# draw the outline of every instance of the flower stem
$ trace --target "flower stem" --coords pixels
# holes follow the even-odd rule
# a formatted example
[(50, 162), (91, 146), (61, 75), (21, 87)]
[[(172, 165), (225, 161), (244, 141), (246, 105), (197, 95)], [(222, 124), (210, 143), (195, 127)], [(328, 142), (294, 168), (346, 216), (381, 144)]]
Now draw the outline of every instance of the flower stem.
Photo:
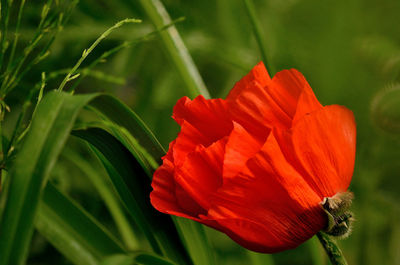
[(322, 232), (318, 232), (317, 235), (318, 238), (325, 250), (332, 264), (333, 265), (347, 265), (347, 262), (344, 257), (341, 251), (334, 240), (331, 237), (326, 234)]

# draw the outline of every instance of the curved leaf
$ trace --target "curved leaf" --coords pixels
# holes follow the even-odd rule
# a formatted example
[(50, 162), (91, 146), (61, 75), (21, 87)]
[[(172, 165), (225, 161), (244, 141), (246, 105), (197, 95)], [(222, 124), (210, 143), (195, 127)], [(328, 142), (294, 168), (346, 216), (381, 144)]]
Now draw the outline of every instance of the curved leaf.
[(173, 223), (169, 216), (160, 213), (153, 208), (150, 203), (149, 196), (151, 190), (150, 181), (144, 170), (135, 158), (126, 147), (108, 132), (99, 128), (91, 128), (84, 130), (79, 130), (73, 131), (73, 135), (77, 136), (85, 140), (92, 145), (95, 152), (103, 163), (119, 195), (127, 210), (146, 236), (154, 251), (159, 254), (164, 254), (172, 260), (174, 260), (181, 264), (191, 264), (191, 259), (187, 256)]
[(140, 253), (136, 253), (132, 256), (122, 255), (115, 255), (105, 258), (101, 264), (102, 265), (132, 265), (136, 264), (149, 265), (173, 265), (175, 264), (171, 262), (158, 256), (146, 253), (141, 252), (143, 253), (138, 252)]
[(52, 92), (47, 95), (38, 106), (29, 130), (10, 170), (9, 177), (10, 182), (8, 188), (7, 193), (6, 203), (0, 225), (0, 264), (22, 264), (26, 258), (28, 247), (33, 230), (33, 222), (40, 197), (47, 180), (49, 173), (53, 167), (62, 148), (68, 136), (80, 109), (97, 95), (86, 95), (74, 96), (63, 93)]
[(35, 220), (35, 226), (41, 234), (67, 258), (75, 264), (88, 265), (97, 264), (103, 259), (108, 256), (121, 253), (126, 253), (124, 249), (113, 237), (108, 231), (84, 210), (61, 193), (50, 183), (46, 187), (39, 207), (37, 216)]

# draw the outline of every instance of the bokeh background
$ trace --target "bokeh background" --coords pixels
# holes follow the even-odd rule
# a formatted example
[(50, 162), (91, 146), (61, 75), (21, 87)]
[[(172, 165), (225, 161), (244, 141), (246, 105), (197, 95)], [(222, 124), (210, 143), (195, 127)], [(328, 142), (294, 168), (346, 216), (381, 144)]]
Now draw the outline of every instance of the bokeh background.
[[(341, 104), (353, 110), (357, 124), (357, 153), (354, 175), (350, 189), (355, 193), (353, 208), (356, 218), (351, 236), (339, 242), (350, 264), (400, 264), (400, 144), (399, 140), (400, 86), (400, 31), (399, 22), (400, 0), (354, 0), (342, 1), (320, 0), (256, 0), (255, 5), (264, 33), (269, 61), (267, 67), (274, 73), (282, 69), (296, 68), (304, 74), (322, 104)], [(225, 97), (234, 84), (254, 66), (261, 58), (243, 2), (238, 0), (198, 1), (162, 0), (173, 20), (185, 16), (185, 20), (176, 25), (212, 97)], [(171, 117), (173, 107), (177, 99), (185, 95), (185, 85), (157, 37), (122, 50), (99, 65), (77, 86), (76, 93), (103, 91), (117, 96), (130, 106), (148, 125), (165, 147), (173, 140), (179, 129)], [(155, 29), (138, 2), (130, 0), (80, 0), (63, 29), (54, 42), (46, 59), (33, 67), (6, 101), (12, 110), (18, 110), (30, 89), (40, 81), (42, 72), (50, 73), (72, 67), (85, 49), (104, 31), (118, 21), (127, 18), (138, 18), (143, 20), (142, 24), (126, 25), (114, 32), (96, 48), (88, 58), (84, 65), (94, 60), (104, 52), (127, 40), (134, 40)], [(106, 226), (115, 231), (109, 214), (102, 201), (83, 172), (72, 163), (69, 149), (80, 149), (76, 139), (71, 138), (66, 149), (52, 174), (53, 181)], [(259, 259), (260, 255), (250, 254), (221, 233), (206, 229), (217, 254), (218, 264), (249, 264), (251, 259)], [(273, 264), (314, 264), (316, 260), (324, 264), (329, 264), (317, 242), (313, 239), (296, 249), (272, 255)], [(34, 238), (28, 264), (70, 264), (36, 232)], [(21, 24), (21, 46), (32, 38), (40, 18), (42, 7), (41, 1), (27, 1)], [(55, 89), (63, 79), (62, 75), (47, 82), (46, 90)], [(6, 115), (6, 127), (12, 128), (17, 116), (12, 112)], [(82, 160), (91, 161), (91, 157), (83, 151), (78, 153)]]

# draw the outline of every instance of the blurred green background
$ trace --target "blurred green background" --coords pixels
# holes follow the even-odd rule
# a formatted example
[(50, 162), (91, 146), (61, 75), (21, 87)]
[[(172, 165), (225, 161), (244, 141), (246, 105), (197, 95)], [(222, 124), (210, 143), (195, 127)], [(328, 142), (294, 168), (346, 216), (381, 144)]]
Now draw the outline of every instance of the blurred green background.
[[(400, 78), (400, 29), (399, 24), (400, 0), (359, 0), (339, 1), (317, 0), (254, 0), (265, 36), (270, 67), (277, 71), (294, 67), (304, 74), (322, 104), (342, 104), (354, 111), (357, 124), (357, 153), (354, 176), (350, 189), (355, 193), (353, 209), (356, 217), (352, 235), (339, 243), (350, 264), (400, 264), (400, 151), (399, 133), (400, 86), (396, 84)], [(172, 20), (184, 16), (185, 20), (176, 26), (196, 64), (212, 97), (225, 97), (234, 84), (254, 66), (261, 58), (243, 2), (238, 0), (195, 1), (163, 0)], [(154, 38), (121, 51), (96, 67), (96, 72), (84, 79), (77, 89), (77, 93), (103, 91), (116, 95), (131, 107), (145, 121), (165, 147), (175, 138), (179, 128), (170, 116), (176, 100), (185, 95), (185, 85), (158, 39)], [(80, 0), (69, 20), (51, 47), (49, 57), (35, 67), (5, 100), (12, 110), (18, 110), (30, 89), (40, 81), (42, 72), (49, 73), (74, 66), (84, 50), (104, 31), (118, 21), (128, 17), (143, 19), (141, 24), (126, 25), (114, 32), (95, 49), (84, 64), (88, 64), (104, 52), (127, 40), (133, 40), (155, 30), (138, 1), (120, 0)], [(112, 221), (102, 201), (83, 173), (68, 159), (68, 153), (62, 156), (53, 173), (52, 179), (91, 213), (113, 230)], [(207, 229), (212, 243), (218, 255), (218, 264), (249, 264), (249, 254), (224, 235)], [(295, 249), (272, 255), (275, 264), (311, 264), (313, 257), (328, 265), (324, 252), (313, 252), (314, 247), (320, 247), (312, 240)], [(70, 264), (39, 235), (35, 235), (28, 264)], [(25, 45), (32, 37), (39, 21), (42, 5), (41, 1), (27, 1), (21, 24), (21, 46)], [(9, 128), (15, 123), (17, 111), (12, 111), (4, 117)], [(63, 75), (47, 82), (47, 89), (57, 89)], [(69, 148), (79, 148), (79, 143), (71, 137)], [(79, 154), (89, 162), (92, 158), (83, 151)], [(250, 259), (259, 259), (260, 255), (250, 255)]]

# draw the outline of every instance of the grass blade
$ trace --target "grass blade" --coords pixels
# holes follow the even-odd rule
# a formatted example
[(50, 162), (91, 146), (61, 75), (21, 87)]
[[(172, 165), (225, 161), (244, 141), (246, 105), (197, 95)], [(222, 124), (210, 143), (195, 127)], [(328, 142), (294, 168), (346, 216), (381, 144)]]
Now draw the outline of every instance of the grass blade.
[(173, 219), (180, 235), (184, 242), (186, 247), (190, 254), (193, 260), (194, 264), (199, 265), (211, 265), (216, 264), (215, 260), (215, 256), (213, 251), (209, 244), (209, 241), (206, 235), (204, 228), (201, 224), (188, 219), (183, 218), (173, 217)]
[[(146, 159), (147, 154), (137, 154), (142, 151), (136, 145), (132, 145), (133, 142), (132, 138), (136, 139), (139, 145), (144, 148), (151, 157), (159, 164), (161, 163), (161, 157), (166, 153), (153, 134), (136, 114), (117, 99), (107, 96), (103, 96), (97, 98), (90, 103), (108, 122), (102, 124), (102, 128), (105, 128), (125, 146), (136, 158), (140, 162), (141, 159)], [(215, 264), (214, 252), (209, 244), (202, 225), (193, 221), (180, 218), (172, 217), (183, 241), (192, 258), (196, 265), (210, 265)], [(146, 173), (152, 172), (151, 167), (145, 167)], [(147, 163), (141, 162), (142, 168)], [(114, 126), (109, 125), (112, 120)]]
[(85, 130), (78, 130), (73, 132), (73, 134), (87, 141), (93, 146), (95, 151), (106, 168), (113, 183), (123, 203), (128, 211), (146, 236), (154, 251), (160, 255), (164, 254), (171, 259), (180, 264), (191, 264), (190, 258), (186, 255), (171, 219), (167, 216), (156, 211), (150, 204), (149, 195), (151, 189), (150, 184), (150, 180), (141, 166), (127, 149), (115, 138), (107, 132), (99, 128), (90, 128)]
[(125, 251), (106, 229), (80, 207), (62, 194), (50, 182), (45, 189), (35, 222), (35, 226), (42, 235), (67, 258), (75, 264), (84, 265), (98, 264), (103, 259), (108, 256), (116, 254), (125, 253)]
[(49, 93), (38, 106), (29, 131), (25, 138), (23, 143), (10, 170), (9, 176), (10, 181), (7, 193), (6, 203), (0, 225), (0, 264), (22, 264), (26, 258), (28, 247), (33, 230), (33, 222), (40, 197), (47, 180), (48, 176), (58, 157), (69, 134), (79, 110), (95, 95), (79, 96), (73, 96), (62, 93)]
[[(207, 98), (211, 97), (190, 55), (177, 30), (175, 26), (172, 26), (164, 31), (160, 32), (160, 35), (163, 45), (166, 49), (183, 80), (186, 86), (188, 96), (193, 98), (200, 94)], [(159, 29), (172, 22), (164, 6), (160, 0), (140, 0), (141, 5), (156, 28)]]
[(173, 265), (175, 264), (171, 262), (158, 256), (146, 253), (142, 253), (138, 252), (137, 254), (136, 252), (133, 256), (121, 255), (114, 255), (106, 258), (101, 264), (102, 265), (132, 265), (136, 264), (149, 265)]
[(88, 178), (92, 183), (95, 188), (103, 200), (109, 211), (114, 221), (119, 232), (120, 236), (128, 250), (137, 250), (139, 245), (138, 241), (132, 229), (131, 225), (128, 221), (115, 193), (112, 189), (110, 185), (109, 181), (106, 181), (106, 176), (104, 176), (103, 172), (99, 172), (98, 167), (99, 165), (101, 167), (100, 161), (94, 165), (85, 160), (75, 152), (69, 149), (63, 151), (62, 156), (69, 161), (79, 168)]
[(272, 259), (272, 255), (268, 254), (258, 253), (252, 251), (246, 250), (247, 254), (251, 261), (251, 264), (254, 265), (273, 265), (275, 264), (273, 258)]
[(272, 77), (275, 72), (275, 70), (272, 64), (271, 63), (268, 59), (268, 55), (266, 49), (266, 44), (263, 31), (259, 21), (257, 17), (256, 10), (254, 4), (252, 0), (243, 0), (246, 7), (247, 12), (249, 16), (256, 40), (259, 47), (264, 64), (266, 65)]
[(111, 96), (103, 95), (94, 99), (90, 104), (102, 117), (110, 122), (119, 126), (126, 129), (131, 135), (135, 137), (140, 145), (146, 149), (149, 154), (159, 162), (161, 161), (161, 157), (165, 154), (165, 150), (164, 150), (159, 142), (154, 135), (150, 130), (135, 112), (134, 112), (123, 103), (119, 100)]
[(98, 44), (116, 29), (127, 23), (140, 23), (141, 21), (137, 19), (126, 19), (121, 21), (120, 21), (113, 26), (108, 29), (98, 38), (96, 40), (89, 48), (84, 50), (81, 57), (71, 70), (66, 76), (63, 80), (58, 88), (59, 91), (62, 91), (67, 82), (68, 82), (74, 79), (80, 75), (75, 73), (81, 64), (86, 58), (94, 49)]

